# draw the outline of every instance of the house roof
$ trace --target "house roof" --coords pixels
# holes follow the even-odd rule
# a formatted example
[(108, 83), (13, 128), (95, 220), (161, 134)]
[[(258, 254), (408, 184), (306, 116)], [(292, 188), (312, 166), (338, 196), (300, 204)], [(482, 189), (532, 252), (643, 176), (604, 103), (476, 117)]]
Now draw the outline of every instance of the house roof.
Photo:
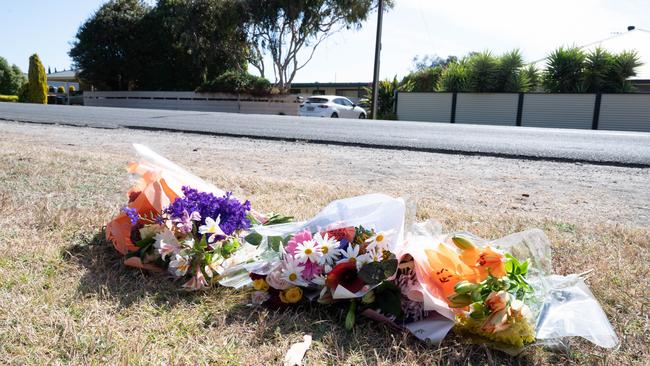
[[(638, 54), (640, 61), (644, 64), (637, 68), (637, 75), (630, 78), (630, 80), (650, 80), (650, 30), (634, 28), (634, 29), (616, 34), (606, 38), (585, 45), (579, 48), (585, 51), (589, 52), (599, 47), (608, 51), (615, 53), (619, 53), (623, 51), (635, 50)], [(542, 68), (546, 66), (546, 58), (533, 62), (538, 68)]]
[(78, 81), (77, 72), (79, 70), (66, 70), (57, 72), (53, 73), (50, 73), (46, 75), (47, 79), (53, 81)]

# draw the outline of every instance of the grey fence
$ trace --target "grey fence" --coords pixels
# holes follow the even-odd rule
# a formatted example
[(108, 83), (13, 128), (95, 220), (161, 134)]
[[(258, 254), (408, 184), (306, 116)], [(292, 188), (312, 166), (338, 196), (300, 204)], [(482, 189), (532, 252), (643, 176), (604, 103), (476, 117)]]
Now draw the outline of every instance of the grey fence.
[(516, 126), (615, 130), (650, 132), (650, 94), (554, 94), (532, 93), (421, 93), (399, 92), (397, 98), (396, 112), (399, 120), (451, 123)]
[(89, 106), (160, 109), (204, 111), (254, 114), (297, 115), (299, 106), (295, 96), (261, 97), (255, 97), (244, 95), (217, 93), (171, 92), (84, 92), (84, 105)]

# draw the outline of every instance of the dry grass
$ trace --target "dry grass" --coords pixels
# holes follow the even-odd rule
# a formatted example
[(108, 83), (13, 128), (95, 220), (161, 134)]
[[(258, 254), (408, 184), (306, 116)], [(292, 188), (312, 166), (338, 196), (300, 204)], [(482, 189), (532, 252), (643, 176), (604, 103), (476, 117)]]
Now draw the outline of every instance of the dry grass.
[[(530, 227), (542, 227), (552, 240), (556, 273), (568, 273), (596, 269), (588, 283), (615, 327), (622, 343), (616, 351), (607, 351), (573, 340), (570, 354), (554, 353), (533, 346), (516, 359), (480, 346), (468, 345), (452, 335), (439, 346), (429, 345), (370, 321), (361, 321), (352, 334), (343, 330), (341, 311), (313, 306), (281, 313), (246, 307), (246, 294), (223, 288), (215, 288), (196, 295), (177, 291), (167, 279), (123, 267), (119, 258), (103, 239), (101, 227), (124, 203), (124, 192), (127, 187), (123, 167), (130, 154), (124, 132), (51, 127), (13, 126), (14, 132), (3, 134), (0, 146), (0, 340), (0, 359), (7, 364), (278, 364), (291, 343), (301, 340), (304, 333), (312, 334), (315, 342), (307, 355), (307, 364), (432, 364), (505, 364), (509, 365), (530, 364), (645, 364), (650, 354), (649, 302), (650, 254), (649, 227), (594, 219), (598, 214), (552, 217), (532, 211), (491, 209), (501, 197), (486, 196), (483, 203), (453, 205), (463, 199), (462, 189), (452, 190), (447, 199), (420, 199), (416, 214), (419, 219), (439, 217), (449, 229), (467, 229), (485, 237), (494, 238)], [(301, 159), (290, 143), (268, 143), (263, 152), (253, 141), (138, 132), (138, 136), (161, 144), (184, 139), (166, 150), (181, 155), (188, 142), (201, 146), (201, 156), (179, 157), (181, 164), (194, 164), (234, 146), (253, 162), (244, 169), (211, 170), (199, 167), (196, 171), (214, 183), (251, 199), (259, 209), (293, 213), (306, 218), (331, 200), (374, 190), (397, 191), (400, 184), (365, 180), (369, 175), (351, 177), (351, 181), (322, 179), (318, 171), (330, 162), (315, 163), (313, 171), (299, 171), (269, 163), (268, 148), (284, 159)], [(103, 147), (86, 141), (111, 140), (112, 147)], [(358, 155), (373, 154), (371, 150), (349, 149)], [(425, 158), (451, 159), (455, 157), (419, 154)], [(415, 196), (414, 187), (407, 184), (401, 188)], [(650, 200), (642, 196), (639, 205), (647, 207)], [(78, 139), (73, 148), (66, 144)]]

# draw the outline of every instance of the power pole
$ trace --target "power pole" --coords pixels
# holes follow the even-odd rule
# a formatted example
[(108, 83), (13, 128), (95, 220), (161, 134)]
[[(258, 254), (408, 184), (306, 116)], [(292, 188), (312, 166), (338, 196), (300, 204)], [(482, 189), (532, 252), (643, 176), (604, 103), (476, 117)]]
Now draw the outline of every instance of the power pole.
[(378, 91), (379, 75), (380, 63), (381, 41), (382, 30), (383, 12), (383, 0), (378, 0), (378, 13), (377, 28), (376, 39), (375, 52), (374, 69), (372, 91), (372, 118), (377, 120), (378, 100)]

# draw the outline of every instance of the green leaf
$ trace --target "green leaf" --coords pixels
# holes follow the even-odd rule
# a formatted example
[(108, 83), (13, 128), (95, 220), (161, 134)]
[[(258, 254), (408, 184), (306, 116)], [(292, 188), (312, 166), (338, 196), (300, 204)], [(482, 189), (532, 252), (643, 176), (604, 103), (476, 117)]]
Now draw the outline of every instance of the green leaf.
[(380, 309), (384, 315), (392, 314), (397, 317), (401, 317), (402, 313), (401, 304), (401, 293), (399, 288), (393, 282), (387, 281), (383, 281), (378, 287), (373, 290), (375, 293), (375, 300), (374, 304), (376, 309)]
[(364, 265), (359, 272), (358, 275), (364, 282), (370, 285), (375, 285), (386, 279), (385, 270), (380, 262), (371, 262)]
[(140, 248), (144, 248), (149, 246), (155, 242), (155, 240), (153, 237), (149, 237), (140, 240), (134, 243), (134, 245)]
[(283, 238), (280, 236), (272, 236), (267, 238), (270, 246), (274, 251), (278, 252), (280, 251), (280, 247), (283, 243)]
[(237, 239), (233, 238), (224, 242), (222, 248), (222, 252), (224, 257), (228, 257), (238, 249), (240, 245), (239, 241)]
[(354, 326), (356, 318), (356, 302), (353, 298), (353, 300), (351, 300), (349, 308), (346, 317), (345, 322), (345, 326), (346, 330), (351, 331)]
[(250, 244), (256, 246), (260, 245), (262, 241), (263, 237), (261, 234), (254, 232), (251, 233), (245, 236), (244, 240)]

